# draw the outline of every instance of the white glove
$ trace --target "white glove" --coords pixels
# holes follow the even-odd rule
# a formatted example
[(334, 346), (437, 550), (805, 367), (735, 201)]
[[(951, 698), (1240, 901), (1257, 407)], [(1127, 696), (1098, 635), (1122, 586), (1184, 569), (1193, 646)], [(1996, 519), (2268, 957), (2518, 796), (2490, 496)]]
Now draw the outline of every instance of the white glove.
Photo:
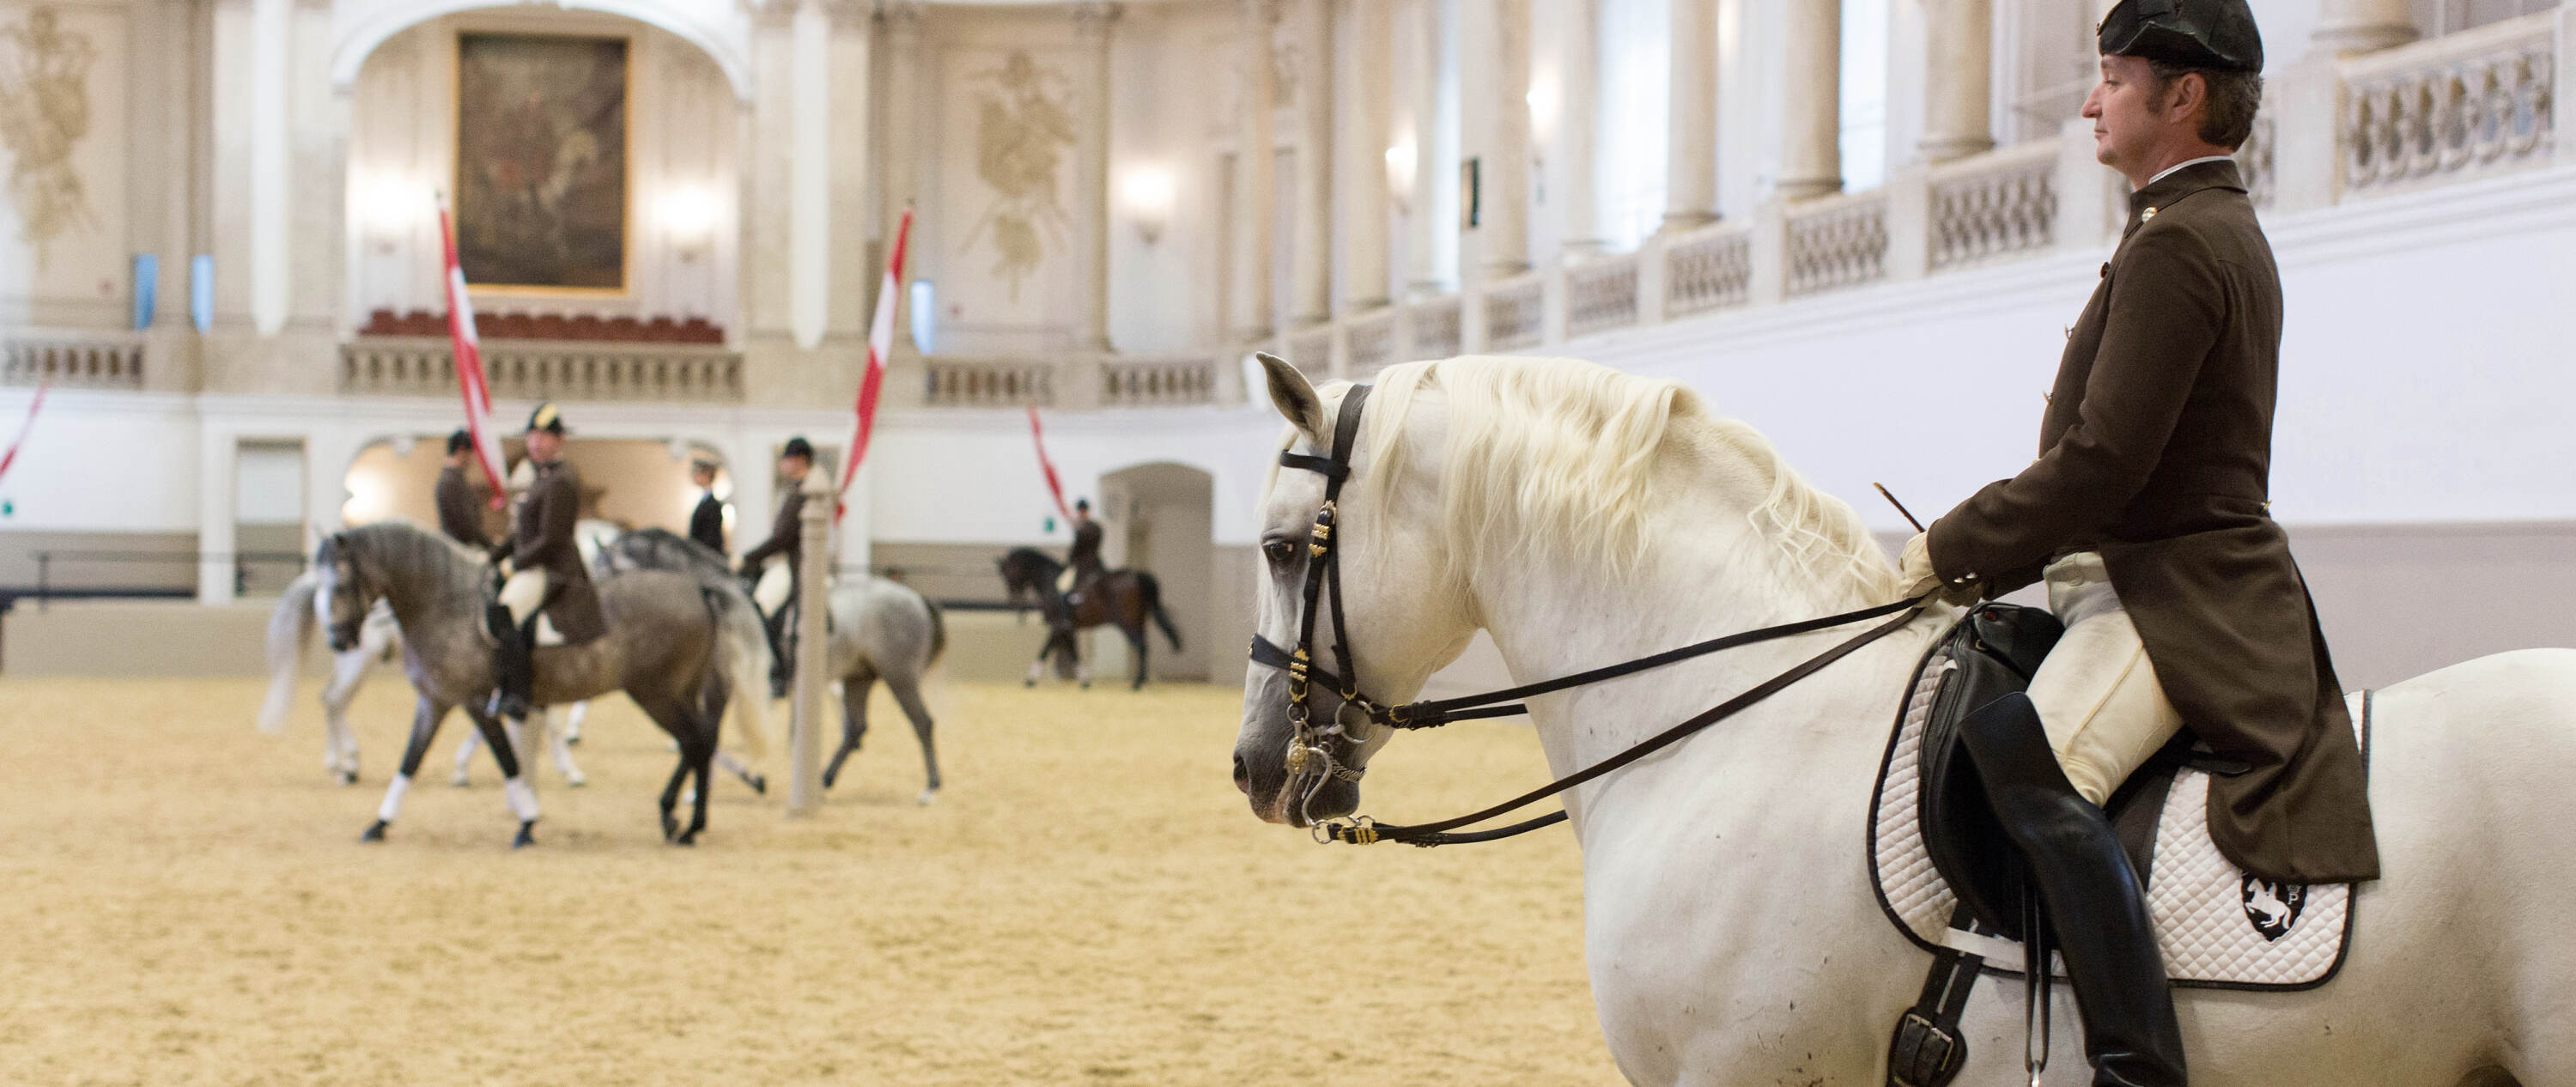
[(1900, 586), (1899, 599), (1911, 599), (1939, 589), (1943, 600), (1955, 604), (1972, 604), (1983, 597), (1983, 585), (1976, 582), (1954, 585), (1945, 582), (1933, 568), (1928, 548), (1928, 533), (1917, 533), (1904, 547), (1900, 555), (1898, 581)]

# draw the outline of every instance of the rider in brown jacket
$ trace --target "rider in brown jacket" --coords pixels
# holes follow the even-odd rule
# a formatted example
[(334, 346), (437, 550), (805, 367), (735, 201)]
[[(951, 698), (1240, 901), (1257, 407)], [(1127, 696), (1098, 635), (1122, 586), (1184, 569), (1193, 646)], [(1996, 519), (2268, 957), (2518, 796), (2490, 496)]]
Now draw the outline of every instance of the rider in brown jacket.
[(2308, 597), (2281, 530), (2268, 516), (2268, 473), (2283, 309), (2277, 269), (2230, 153), (2247, 138), (2260, 97), (2261, 44), (2245, 0), (2122, 0), (2099, 27), (2102, 80), (2085, 102), (2101, 161), (2128, 176), (2134, 191), (2123, 236), (2069, 340), (2042, 425), (2040, 458), (2014, 478), (1989, 485), (1909, 543), (1902, 562), (1909, 594), (1946, 586), (1956, 595), (1995, 595), (2044, 578), (2066, 632), (2027, 690), (1976, 710), (1962, 729), (1993, 808), (2032, 866), (2082, 1013), (2096, 1084), (2177, 1085), (2186, 1082), (2179, 1028), (2140, 888), (2100, 806), (2137, 767), (2185, 728), (2227, 765), (2210, 783), (2209, 830), (2224, 854), (2252, 874), (2296, 884), (2373, 879), (2379, 871), (2358, 746)]

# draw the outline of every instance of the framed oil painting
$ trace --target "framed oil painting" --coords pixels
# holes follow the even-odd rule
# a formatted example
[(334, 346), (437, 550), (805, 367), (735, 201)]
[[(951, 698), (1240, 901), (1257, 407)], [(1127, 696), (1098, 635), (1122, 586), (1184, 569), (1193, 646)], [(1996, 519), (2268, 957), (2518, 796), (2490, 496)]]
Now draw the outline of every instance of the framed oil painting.
[(459, 260), (468, 283), (479, 289), (615, 294), (627, 284), (629, 48), (625, 38), (495, 33), (460, 33), (456, 69), (456, 229)]

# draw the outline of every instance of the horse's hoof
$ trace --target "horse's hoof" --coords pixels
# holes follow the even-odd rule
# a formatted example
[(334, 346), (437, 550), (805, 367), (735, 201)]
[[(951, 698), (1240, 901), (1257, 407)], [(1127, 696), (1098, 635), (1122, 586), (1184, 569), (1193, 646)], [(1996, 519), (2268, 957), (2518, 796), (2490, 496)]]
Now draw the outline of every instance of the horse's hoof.
[(512, 844), (512, 849), (526, 848), (535, 844), (533, 833), (534, 820), (522, 821)]
[(670, 840), (670, 844), (680, 847), (695, 847), (697, 830), (692, 829)]
[(470, 786), (470, 779), (469, 775), (463, 774), (457, 774), (452, 777), (450, 783), (453, 788), (465, 788)]
[(924, 789), (917, 797), (916, 804), (922, 806), (927, 806), (935, 799), (939, 790), (935, 787)]
[[(747, 784), (754, 789), (756, 794), (765, 796), (767, 792), (767, 782), (764, 775), (754, 774), (749, 779)], [(827, 779), (824, 784), (827, 789), (831, 786)]]
[(675, 818), (665, 815), (662, 820), (662, 826), (665, 836), (666, 842), (674, 842), (678, 838), (679, 824)]
[(1080, 682), (1079, 689), (1083, 690), (1087, 690), (1091, 689), (1091, 684), (1088, 680)]
[(1037, 685), (1037, 681), (1034, 679), (1024, 680), (1024, 688), (1028, 688), (1032, 689)]
[(385, 833), (389, 825), (386, 820), (376, 819), (362, 834), (361, 843), (379, 843), (385, 840)]
[(587, 779), (585, 775), (576, 773), (565, 776), (565, 786), (572, 788), (586, 787)]
[(357, 773), (353, 771), (338, 771), (333, 774), (336, 784), (344, 787), (357, 785), (359, 779)]

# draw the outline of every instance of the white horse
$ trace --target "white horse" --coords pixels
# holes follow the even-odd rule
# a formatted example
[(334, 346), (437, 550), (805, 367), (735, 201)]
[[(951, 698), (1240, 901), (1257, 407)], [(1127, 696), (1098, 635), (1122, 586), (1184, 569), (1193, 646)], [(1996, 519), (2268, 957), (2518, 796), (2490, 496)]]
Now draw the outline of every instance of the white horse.
[[(331, 675), (320, 696), (325, 715), (324, 769), (340, 785), (354, 785), (359, 779), (359, 747), (346, 715), (367, 680), (398, 657), (402, 635), (389, 607), (381, 601), (369, 611), (355, 649), (334, 654)], [(283, 729), (315, 619), (313, 601), (318, 575), (308, 570), (289, 583), (271, 617), (267, 646), (271, 680), (257, 723), (261, 732), (275, 735)], [(586, 785), (586, 776), (573, 760), (570, 747), (578, 741), (588, 702), (547, 708), (542, 715), (545, 739), (553, 762), (568, 786)], [(468, 785), (468, 761), (480, 747), (479, 731), (468, 730), (456, 753), (452, 785)]]
[[(1687, 390), (1572, 361), (1468, 358), (1390, 368), (1367, 405), (1340, 517), (1347, 622), (1360, 687), (1379, 700), (1405, 701), (1484, 628), (1518, 682), (1551, 678), (1735, 631), (1835, 613), (1892, 599), (1894, 571), (1849, 507), (1807, 486), (1750, 427), (1711, 416)], [(1621, 1071), (1637, 1084), (1880, 1084), (1891, 1025), (1916, 997), (1930, 960), (1897, 933), (1875, 903), (1863, 851), (1875, 774), (1909, 671), (1950, 614), (1929, 614), (1748, 711), (1565, 796), (1583, 859), (1587, 958), (1601, 1027)], [(2378, 693), (2369, 784), (2387, 878), (2357, 889), (2357, 934), (2338, 978), (2296, 993), (2176, 992), (2194, 1083), (2206, 1085), (2576, 1085), (2576, 839), (2557, 809), (2576, 777), (2576, 651), (2528, 649), (2452, 666)], [(1530, 700), (1537, 734), (1555, 775), (1586, 768), (1850, 636), (1837, 628)], [(1261, 505), (1267, 566), (1256, 629), (1279, 645), (1295, 645), (1307, 534), (1323, 496), (1317, 473), (1278, 471)], [(1256, 667), (1249, 677), (1235, 773), (1261, 818), (1292, 821), (1284, 673)], [(1968, 1010), (1966, 1084), (2022, 1083), (2021, 984), (1981, 985)], [(1282, 447), (1322, 454), (1344, 386), (1315, 389), (1292, 368), (1266, 360), (1272, 399), (1293, 424)], [(1331, 939), (1403, 938), (1406, 921), (1362, 912), (1318, 923)], [(2057, 1030), (2048, 1083), (2090, 1083), (2076, 1030)], [(1312, 801), (1318, 819), (1355, 810), (1357, 785), (1335, 780)], [(1354, 714), (1361, 765), (1387, 737)], [(2074, 1024), (2073, 999), (2059, 986), (2053, 1008), (2059, 1024)], [(1339, 706), (1318, 683), (1319, 715)], [(1328, 615), (1315, 640), (1335, 643)]]

